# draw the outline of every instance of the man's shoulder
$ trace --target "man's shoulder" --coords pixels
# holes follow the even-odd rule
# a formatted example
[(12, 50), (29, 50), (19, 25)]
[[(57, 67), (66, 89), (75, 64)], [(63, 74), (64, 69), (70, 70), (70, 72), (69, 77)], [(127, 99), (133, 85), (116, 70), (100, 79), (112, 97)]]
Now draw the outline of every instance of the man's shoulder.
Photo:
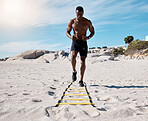
[(88, 19), (84, 17), (82, 18), (89, 23), (90, 23), (92, 22)]
[(77, 19), (75, 18), (71, 19), (70, 18), (70, 22), (72, 22), (72, 23)]
[(83, 17), (84, 20), (89, 21), (91, 21), (87, 18)]

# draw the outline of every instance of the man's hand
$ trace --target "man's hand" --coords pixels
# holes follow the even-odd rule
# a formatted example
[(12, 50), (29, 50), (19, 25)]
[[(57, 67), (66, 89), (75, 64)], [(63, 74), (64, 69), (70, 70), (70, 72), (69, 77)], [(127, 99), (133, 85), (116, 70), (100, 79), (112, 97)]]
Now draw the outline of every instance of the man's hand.
[(87, 41), (88, 39), (89, 38), (83, 35), (82, 38), (83, 41)]
[(72, 40), (75, 41), (78, 39), (74, 36), (72, 36)]

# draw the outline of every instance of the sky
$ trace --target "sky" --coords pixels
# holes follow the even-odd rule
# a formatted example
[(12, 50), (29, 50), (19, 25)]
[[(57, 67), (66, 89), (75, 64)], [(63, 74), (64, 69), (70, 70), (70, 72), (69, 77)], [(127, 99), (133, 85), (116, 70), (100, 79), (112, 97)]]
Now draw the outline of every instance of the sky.
[[(148, 0), (0, 0), (0, 58), (8, 57), (13, 56), (20, 53), (24, 51), (37, 49), (50, 50), (63, 50), (67, 51), (71, 46), (72, 40), (66, 36), (66, 31), (68, 24), (71, 19), (76, 17), (75, 10), (77, 6), (82, 6), (84, 9), (84, 16), (91, 21), (95, 29), (95, 36), (87, 41), (89, 48), (94, 47), (112, 46), (125, 45), (124, 40), (125, 36), (133, 36), (135, 41), (137, 39), (144, 40), (148, 33)], [(87, 36), (91, 33), (87, 30)], [(73, 30), (70, 34), (73, 35)]]

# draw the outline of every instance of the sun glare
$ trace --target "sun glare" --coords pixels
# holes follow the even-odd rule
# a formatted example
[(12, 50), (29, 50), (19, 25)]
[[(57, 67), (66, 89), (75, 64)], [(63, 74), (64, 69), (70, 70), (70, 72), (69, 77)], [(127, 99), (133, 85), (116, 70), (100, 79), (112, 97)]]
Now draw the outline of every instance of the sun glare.
[(6, 15), (14, 17), (20, 15), (20, 13), (24, 12), (23, 8), (24, 10), (24, 6), (22, 2), (21, 4), (21, 1), (17, 0), (6, 0), (5, 4), (4, 5), (4, 11)]
[(30, 2), (26, 3), (26, 0), (1, 0), (0, 3), (0, 24), (3, 24), (3, 26), (7, 26), (22, 27), (26, 25), (31, 19), (32, 21), (32, 18), (30, 18), (34, 15), (30, 15), (33, 13), (33, 7), (28, 3)]

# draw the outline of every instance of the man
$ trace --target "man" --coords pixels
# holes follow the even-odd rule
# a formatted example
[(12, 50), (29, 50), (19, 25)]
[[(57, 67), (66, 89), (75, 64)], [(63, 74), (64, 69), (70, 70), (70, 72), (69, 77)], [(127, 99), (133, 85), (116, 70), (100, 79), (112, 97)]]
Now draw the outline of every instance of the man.
[[(75, 68), (76, 68), (76, 57), (78, 52), (80, 53), (81, 61), (81, 66), (80, 71), (81, 69), (80, 76), (81, 74), (79, 83), (82, 88), (84, 86), (83, 79), (84, 74), (86, 66), (85, 65), (85, 58), (86, 60), (88, 50), (87, 41), (89, 39), (93, 36), (95, 32), (94, 31), (94, 27), (92, 25), (91, 21), (83, 17), (84, 11), (82, 7), (80, 6), (79, 5), (76, 9), (76, 15), (77, 17), (70, 20), (69, 24), (68, 25), (66, 34), (71, 40), (72, 38), (71, 54), (72, 54), (71, 58), (71, 62), (73, 70), (72, 80), (75, 81), (76, 81), (77, 77), (76, 76), (77, 72)], [(90, 32), (90, 35), (88, 36), (86, 36), (87, 30), (88, 28)], [(72, 37), (70, 33), (73, 28), (74, 34)]]

